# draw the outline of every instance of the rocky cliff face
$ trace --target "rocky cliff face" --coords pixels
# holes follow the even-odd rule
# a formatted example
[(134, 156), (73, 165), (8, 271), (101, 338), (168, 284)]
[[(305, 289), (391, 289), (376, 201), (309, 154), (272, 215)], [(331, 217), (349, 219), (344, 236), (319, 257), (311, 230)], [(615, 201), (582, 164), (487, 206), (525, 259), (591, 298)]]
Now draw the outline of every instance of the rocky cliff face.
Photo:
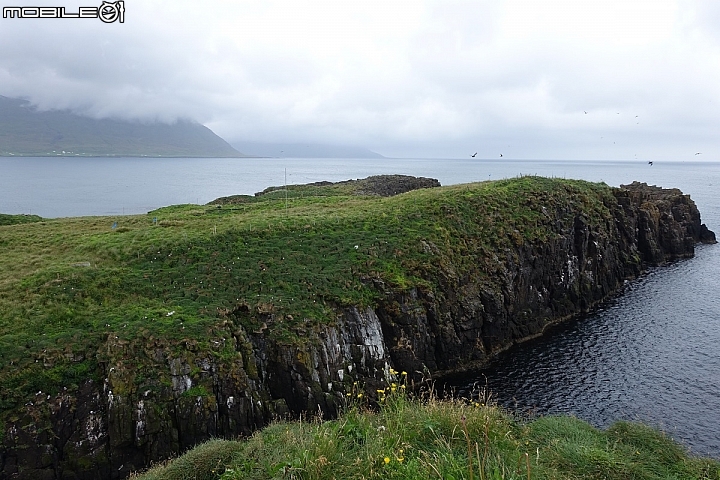
[(667, 190), (636, 183), (615, 190), (603, 200), (604, 210), (599, 215), (581, 211), (566, 203), (541, 204), (543, 221), (552, 225), (553, 236), (529, 242), (510, 230), (514, 248), (498, 249), (476, 271), (456, 268), (458, 260), (429, 241), (420, 240), (423, 249), (434, 258), (436, 286), (397, 291), (376, 279), (370, 281), (383, 299), (371, 308), (338, 308), (334, 324), (308, 328), (302, 342), (283, 342), (266, 335), (266, 329), (282, 319), (263, 313), (261, 329), (250, 332), (242, 328), (240, 318), (255, 314), (243, 305), (221, 313), (222, 321), (211, 333), (211, 351), (199, 349), (192, 341), (160, 339), (141, 335), (129, 342), (110, 335), (97, 353), (101, 381), (87, 380), (75, 391), (51, 395), (40, 392), (1, 428), (0, 478), (37, 479), (74, 478), (122, 478), (156, 460), (173, 456), (209, 437), (247, 435), (276, 418), (304, 413), (333, 416), (359, 381), (370, 395), (391, 376), (390, 368), (407, 371), (413, 379), (459, 371), (481, 365), (500, 350), (542, 333), (547, 326), (588, 310), (618, 289), (627, 280), (638, 276), (644, 267), (693, 255), (696, 242), (715, 243), (715, 235), (704, 226), (693, 202), (678, 190)]

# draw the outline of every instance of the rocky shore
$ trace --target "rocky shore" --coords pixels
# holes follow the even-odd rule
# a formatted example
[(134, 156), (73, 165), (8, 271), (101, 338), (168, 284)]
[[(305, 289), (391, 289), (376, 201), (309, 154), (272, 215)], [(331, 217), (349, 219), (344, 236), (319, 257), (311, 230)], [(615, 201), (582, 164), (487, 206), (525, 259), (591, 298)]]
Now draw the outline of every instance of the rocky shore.
[[(0, 426), (0, 478), (26, 479), (95, 478), (122, 478), (152, 462), (171, 457), (208, 438), (248, 435), (275, 418), (320, 412), (328, 418), (337, 414), (355, 381), (364, 385), (369, 395), (384, 384), (390, 368), (406, 372), (416, 381), (477, 367), (511, 345), (541, 334), (548, 325), (569, 319), (592, 308), (646, 268), (693, 255), (697, 242), (715, 243), (715, 235), (702, 224), (695, 203), (678, 189), (664, 189), (636, 182), (619, 188), (593, 187), (590, 194), (559, 183), (551, 193), (539, 182), (536, 188), (507, 200), (532, 211), (526, 228), (493, 217), (493, 210), (460, 211), (439, 199), (437, 225), (444, 219), (471, 225), (469, 214), (491, 217), (493, 231), (465, 229), (466, 237), (448, 247), (437, 238), (406, 231), (427, 263), (412, 274), (415, 280), (406, 286), (367, 272), (359, 273), (365, 286), (375, 292), (376, 301), (368, 305), (334, 304), (335, 321), (302, 329), (302, 341), (287, 341), (268, 333), (294, 318), (242, 302), (217, 312), (218, 322), (205, 339), (169, 338), (142, 332), (130, 339), (109, 334), (96, 353), (97, 375), (79, 383), (78, 388), (51, 394), (40, 392), (9, 414)], [(375, 178), (352, 186), (365, 194), (384, 196), (435, 186), (437, 181)], [(477, 249), (473, 246), (489, 235), (498, 236), (493, 248)], [(454, 192), (472, 197), (458, 188)]]

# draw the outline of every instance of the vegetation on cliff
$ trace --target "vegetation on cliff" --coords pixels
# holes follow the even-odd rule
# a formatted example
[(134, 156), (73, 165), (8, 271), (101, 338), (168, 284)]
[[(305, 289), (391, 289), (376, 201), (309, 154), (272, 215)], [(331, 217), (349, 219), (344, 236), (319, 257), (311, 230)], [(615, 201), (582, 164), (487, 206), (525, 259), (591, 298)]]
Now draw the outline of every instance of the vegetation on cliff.
[(576, 418), (549, 416), (526, 421), (514, 418), (492, 405), (469, 401), (407, 398), (399, 387), (390, 387), (382, 397), (380, 410), (363, 408), (356, 402), (336, 420), (327, 421), (317, 418), (295, 422), (276, 422), (245, 440), (212, 440), (195, 448), (184, 455), (131, 478), (135, 480), (244, 479), (429, 479), (581, 479), (720, 479), (720, 462), (693, 457), (666, 435), (642, 424), (619, 422), (604, 430), (599, 430)]
[(480, 284), (495, 267), (494, 252), (552, 235), (551, 222), (536, 206), (557, 201), (574, 204), (588, 215), (605, 216), (601, 203), (612, 194), (608, 186), (580, 181), (526, 177), (510, 180), (418, 190), (399, 196), (317, 195), (313, 186), (289, 190), (287, 202), (284, 190), (248, 198), (248, 203), (228, 205), (175, 205), (137, 216), (68, 218), (4, 227), (0, 231), (0, 368), (0, 408), (4, 413), (26, 402), (38, 391), (53, 394), (91, 375), (97, 375), (98, 349), (110, 335), (126, 342), (135, 338), (191, 339), (201, 349), (210, 349), (211, 329), (224, 320), (223, 313), (237, 310), (246, 331), (263, 329), (263, 314), (272, 313), (275, 320), (265, 334), (287, 342), (299, 341), (314, 324), (335, 321), (337, 306), (370, 305), (384, 292), (375, 285), (387, 285), (390, 290), (404, 290), (433, 282), (434, 263), (451, 263), (459, 275), (472, 274)]
[(467, 367), (518, 340), (540, 333), (546, 325), (585, 310), (642, 270), (643, 255), (654, 262), (690, 254), (700, 232), (699, 215), (691, 200), (680, 194), (650, 202), (641, 187), (620, 193), (607, 185), (571, 180), (524, 177), (507, 180), (407, 191), (411, 187), (433, 187), (433, 182), (381, 179), (269, 189), (256, 196), (235, 196), (204, 205), (177, 205), (134, 216), (39, 219), (12, 218), (0, 228), (0, 462), (0, 474), (23, 473), (29, 479), (52, 469), (57, 477), (73, 472), (79, 478), (122, 476), (153, 461), (175, 455), (213, 435), (249, 434), (275, 417), (311, 410), (334, 414), (355, 380), (363, 380), (366, 396), (377, 396), (381, 373), (393, 365), (415, 376)]

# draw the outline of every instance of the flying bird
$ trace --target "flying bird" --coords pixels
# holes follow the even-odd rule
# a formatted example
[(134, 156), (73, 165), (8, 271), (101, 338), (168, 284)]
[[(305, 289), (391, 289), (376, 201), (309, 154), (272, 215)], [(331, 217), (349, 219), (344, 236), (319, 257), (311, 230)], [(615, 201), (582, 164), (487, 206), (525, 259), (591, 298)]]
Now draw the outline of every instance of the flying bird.
[(503, 154), (500, 154), (500, 157), (503, 157)]
[(588, 112), (586, 111), (584, 111), (584, 114), (588, 114)]
[(699, 155), (703, 153), (702, 152), (699, 152), (695, 153), (695, 155)]
[(470, 156), (472, 157), (473, 159), (477, 154), (477, 152), (476, 152)]
[(650, 161), (647, 163), (652, 166), (654, 164), (652, 163), (654, 162)]

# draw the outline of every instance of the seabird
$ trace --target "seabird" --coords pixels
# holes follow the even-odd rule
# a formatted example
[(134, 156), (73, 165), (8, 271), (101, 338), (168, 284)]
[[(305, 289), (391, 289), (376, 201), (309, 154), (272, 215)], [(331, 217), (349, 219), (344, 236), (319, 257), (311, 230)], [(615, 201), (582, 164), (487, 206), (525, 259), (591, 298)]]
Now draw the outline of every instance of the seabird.
[(654, 164), (652, 163), (654, 162), (650, 161), (647, 163), (652, 166)]
[(476, 152), (472, 155), (471, 156), (473, 159), (477, 154), (477, 152)]
[(699, 152), (695, 153), (695, 155), (699, 155), (703, 153), (702, 152)]
[(584, 111), (584, 114), (588, 114), (588, 112), (586, 111)]
[(503, 154), (500, 154), (500, 157), (503, 157)]

